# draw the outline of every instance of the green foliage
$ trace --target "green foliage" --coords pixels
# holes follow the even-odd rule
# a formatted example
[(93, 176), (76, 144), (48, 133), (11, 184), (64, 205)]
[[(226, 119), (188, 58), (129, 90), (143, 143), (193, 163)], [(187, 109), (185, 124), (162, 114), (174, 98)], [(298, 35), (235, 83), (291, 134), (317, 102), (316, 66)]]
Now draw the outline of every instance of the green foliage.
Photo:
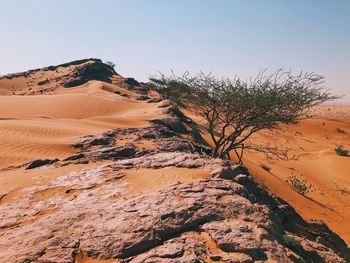
[(302, 251), (302, 247), (299, 241), (294, 238), (293, 236), (287, 235), (283, 235), (283, 241), (286, 246), (293, 251), (299, 253)]
[[(205, 128), (214, 143), (213, 156), (223, 158), (229, 156), (229, 152), (234, 150), (237, 156), (241, 160), (244, 148), (278, 155), (282, 151), (273, 146), (262, 147), (245, 142), (255, 133), (267, 129), (275, 129), (280, 124), (288, 124), (295, 123), (306, 117), (309, 109), (317, 104), (338, 98), (321, 89), (324, 77), (315, 74), (301, 73), (295, 76), (289, 72), (285, 72), (280, 70), (270, 75), (265, 75), (263, 71), (256, 78), (249, 81), (244, 81), (239, 78), (218, 78), (210, 74), (200, 73), (194, 77), (187, 73), (181, 76), (172, 75), (168, 77), (162, 74), (158, 77), (150, 77), (150, 87), (157, 91), (164, 98), (173, 100), (182, 106), (186, 106), (193, 113), (203, 118), (206, 122)], [(237, 153), (241, 149), (241, 156)]]
[(335, 149), (336, 154), (340, 156), (349, 156), (349, 151), (345, 149), (340, 145), (338, 145)]
[(168, 80), (164, 75), (160, 75), (163, 76), (159, 79), (152, 77), (150, 79), (151, 83), (148, 83), (148, 87), (158, 92), (162, 99), (169, 99), (171, 100), (180, 106), (185, 107), (187, 106), (184, 102), (185, 97), (189, 95), (191, 92), (188, 85), (179, 82), (175, 80)]
[(298, 178), (295, 176), (290, 176), (288, 177), (287, 177), (286, 181), (292, 189), (302, 195), (305, 195), (310, 192), (314, 191), (314, 187), (310, 184), (308, 184), (306, 179), (302, 180)]

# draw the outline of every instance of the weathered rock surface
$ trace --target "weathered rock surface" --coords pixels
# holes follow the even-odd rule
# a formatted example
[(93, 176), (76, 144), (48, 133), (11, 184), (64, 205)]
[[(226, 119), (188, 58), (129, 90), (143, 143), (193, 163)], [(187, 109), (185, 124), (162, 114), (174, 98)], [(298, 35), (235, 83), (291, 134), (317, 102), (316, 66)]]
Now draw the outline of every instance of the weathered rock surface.
[[(204, 169), (215, 175), (220, 166), (229, 166), (228, 162), (217, 159), (204, 158), (197, 154), (173, 152), (151, 154), (136, 158), (121, 160), (57, 178), (48, 185), (26, 189), (22, 199), (1, 204), (0, 208), (0, 248), (0, 262), (73, 262), (81, 255), (102, 259), (114, 259), (118, 262), (207, 262), (209, 258), (218, 259), (222, 262), (253, 262), (258, 260), (273, 262), (348, 262), (350, 255), (343, 241), (323, 225), (306, 223), (284, 202), (271, 196), (253, 182), (249, 176), (245, 176), (245, 184), (223, 179), (204, 179), (185, 184), (176, 184), (160, 191), (134, 196), (127, 196), (128, 183), (122, 180), (126, 170), (140, 168), (185, 167), (195, 169)], [(292, 234), (300, 242), (301, 250), (297, 252), (293, 251), (284, 244), (283, 238), (284, 234)], [(62, 194), (50, 195), (38, 200), (38, 193), (49, 192), (53, 189), (61, 189)], [(216, 250), (207, 245), (208, 240), (202, 237), (205, 232), (217, 246)], [(231, 170), (236, 170), (232, 165)]]
[[(78, 154), (67, 158), (63, 161), (72, 161), (84, 158), (95, 161), (104, 160), (115, 160), (125, 158), (143, 156), (150, 153), (173, 152), (196, 153), (206, 157), (212, 150), (207, 145), (195, 142), (194, 140), (187, 138), (183, 138), (177, 133), (166, 125), (155, 124), (145, 128), (138, 128), (116, 129), (98, 135), (82, 137), (73, 147), (77, 148), (81, 152)], [(145, 142), (152, 145), (154, 147), (142, 147)], [(185, 127), (182, 127), (187, 135), (189, 134)], [(226, 177), (231, 178), (230, 170)], [(219, 167), (222, 169), (227, 169), (224, 167)], [(224, 171), (220, 171), (221, 175)]]
[(81, 85), (91, 80), (97, 80), (106, 82), (111, 83), (112, 81), (111, 79), (114, 74), (117, 74), (112, 67), (104, 63), (100, 60), (96, 59), (91, 61), (95, 62), (93, 63), (85, 64), (84, 66), (80, 66), (74, 74), (70, 80), (64, 83), (64, 87), (70, 88), (76, 86)]
[(37, 160), (33, 161), (28, 165), (26, 169), (27, 169), (27, 170), (36, 168), (46, 165), (52, 164), (59, 161), (58, 159), (52, 159), (54, 160), (48, 159), (44, 159), (42, 160)]
[[(75, 258), (82, 254), (101, 259), (115, 258), (117, 262), (206, 262), (209, 257), (219, 253), (221, 259), (227, 258), (226, 262), (244, 262), (239, 260), (231, 261), (230, 253), (240, 252), (247, 263), (257, 260), (284, 262), (292, 262), (294, 258), (303, 261), (301, 257), (285, 247), (282, 241), (282, 235), (287, 229), (282, 225), (283, 218), (277, 218), (275, 213), (266, 206), (251, 202), (244, 186), (227, 180), (212, 180), (203, 180), (188, 184), (175, 185), (155, 193), (127, 198), (113, 198), (116, 191), (106, 186), (98, 191), (81, 191), (72, 201), (64, 201), (59, 211), (9, 231), (4, 231), (0, 234), (2, 262), (74, 262)], [(313, 248), (314, 257), (330, 262), (346, 262), (345, 258), (336, 254), (336, 248), (327, 247), (303, 236), (301, 240), (304, 255)], [(219, 251), (212, 251), (205, 244), (205, 240), (198, 234), (203, 231), (208, 233), (219, 246)], [(315, 247), (323, 248), (319, 251), (314, 250)], [(98, 203), (95, 207), (87, 204)], [(305, 261), (309, 262), (323, 262), (321, 261)], [(233, 259), (238, 255), (233, 254)]]
[[(47, 94), (51, 94), (59, 87), (64, 87), (69, 88), (84, 84), (91, 80), (96, 80), (111, 83), (113, 82), (113, 77), (116, 77), (122, 80), (123, 78), (116, 73), (114, 69), (109, 65), (104, 63), (99, 59), (92, 58), (79, 60), (54, 66), (31, 70), (24, 72), (17, 73), (0, 76), (0, 80), (4, 79), (9, 80), (20, 78), (24, 78), (25, 82), (12, 90), (12, 95), (24, 95)], [(41, 75), (46, 75), (47, 77), (43, 79)]]

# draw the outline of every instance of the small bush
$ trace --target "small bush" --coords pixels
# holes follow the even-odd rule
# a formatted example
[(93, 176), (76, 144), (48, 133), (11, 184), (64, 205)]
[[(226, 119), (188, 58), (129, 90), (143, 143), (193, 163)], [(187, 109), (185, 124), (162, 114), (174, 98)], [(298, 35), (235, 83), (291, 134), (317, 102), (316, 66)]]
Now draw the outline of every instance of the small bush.
[(288, 177), (287, 177), (286, 181), (292, 189), (302, 195), (304, 195), (310, 192), (314, 191), (314, 187), (310, 184), (308, 184), (306, 179), (302, 180), (298, 178), (295, 176), (290, 176)]
[(342, 134), (346, 134), (346, 131), (338, 127), (336, 128), (336, 132)]
[(115, 67), (115, 63), (110, 61), (106, 61), (106, 63), (104, 63), (113, 68)]
[(49, 83), (49, 81), (47, 78), (46, 80), (40, 81), (38, 83), (39, 86), (41, 86)]
[(295, 252), (299, 252), (302, 251), (302, 247), (299, 241), (294, 238), (293, 236), (287, 235), (283, 235), (283, 240), (285, 245), (290, 249)]
[(340, 145), (338, 145), (335, 149), (336, 154), (340, 156), (349, 156), (349, 151), (345, 149)]
[(350, 195), (350, 191), (349, 189), (345, 187), (341, 187), (339, 186), (335, 183), (333, 183), (335, 186), (337, 192), (338, 190), (341, 194), (346, 195)]

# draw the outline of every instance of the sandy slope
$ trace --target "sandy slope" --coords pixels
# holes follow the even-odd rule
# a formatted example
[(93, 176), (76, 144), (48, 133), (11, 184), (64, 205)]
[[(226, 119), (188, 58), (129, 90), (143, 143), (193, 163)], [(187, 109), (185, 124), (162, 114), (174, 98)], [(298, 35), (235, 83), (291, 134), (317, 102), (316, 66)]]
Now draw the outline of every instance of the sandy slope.
[(27, 85), (27, 81), (25, 77), (18, 77), (20, 78), (12, 79), (1, 79), (0, 82), (0, 95), (11, 95), (17, 88), (18, 87), (26, 87)]
[[(249, 152), (245, 152), (244, 164), (259, 182), (288, 202), (307, 220), (320, 220), (325, 222), (350, 245), (350, 194), (343, 194), (338, 188), (350, 190), (350, 157), (342, 157), (337, 155), (334, 150), (337, 145), (341, 145), (346, 149), (350, 150), (350, 106), (344, 105), (331, 106), (327, 105), (314, 108), (312, 112), (314, 118), (302, 121), (297, 125), (292, 125), (285, 127), (281, 127), (277, 140), (279, 145), (290, 149), (290, 156), (296, 155), (299, 159), (286, 161), (278, 160), (268, 160), (265, 155)], [(292, 190), (286, 182), (287, 177), (294, 175), (301, 179), (305, 179), (314, 186), (315, 191), (303, 196)], [(265, 144), (270, 137), (260, 134), (252, 138), (255, 144)], [(199, 123), (204, 123), (199, 117), (187, 112), (185, 113)], [(210, 136), (203, 132), (203, 137), (211, 144)], [(262, 165), (269, 167), (270, 171), (263, 170)], [(231, 154), (232, 159), (236, 160), (235, 155)], [(338, 128), (346, 133), (339, 132)]]
[(0, 168), (42, 158), (63, 158), (72, 154), (75, 150), (70, 146), (76, 138), (83, 135), (94, 134), (106, 130), (119, 127), (139, 127), (146, 126), (149, 120), (158, 117), (158, 110), (153, 104), (129, 99), (113, 93), (111, 89), (115, 86), (97, 81), (90, 81), (89, 83), (73, 89), (58, 89), (57, 94), (51, 95), (19, 96), (0, 96), (0, 139), (1, 143), (0, 152)]
[[(295, 154), (300, 158), (296, 160), (283, 161), (279, 160), (268, 161), (262, 154), (247, 153), (245, 160), (245, 164), (256, 177), (259, 182), (265, 185), (271, 190), (295, 207), (298, 212), (308, 220), (320, 220), (324, 221), (336, 232), (341, 235), (348, 244), (350, 243), (350, 194), (345, 194), (339, 191), (339, 187), (345, 189), (350, 190), (350, 157), (342, 157), (337, 155), (333, 149), (338, 145), (342, 145), (346, 149), (350, 149), (350, 120), (344, 120), (343, 116), (339, 116), (341, 120), (318, 119), (304, 120), (300, 124), (295, 126), (285, 127), (283, 133), (279, 139), (284, 145), (292, 149), (290, 153)], [(287, 177), (294, 175), (301, 179), (306, 179), (309, 183), (315, 187), (315, 191), (303, 196), (292, 190), (285, 181)], [(262, 168), (262, 164), (268, 166), (272, 169), (268, 172)], [(337, 128), (344, 130), (345, 134), (337, 132)], [(256, 140), (261, 140), (261, 138), (256, 138)]]

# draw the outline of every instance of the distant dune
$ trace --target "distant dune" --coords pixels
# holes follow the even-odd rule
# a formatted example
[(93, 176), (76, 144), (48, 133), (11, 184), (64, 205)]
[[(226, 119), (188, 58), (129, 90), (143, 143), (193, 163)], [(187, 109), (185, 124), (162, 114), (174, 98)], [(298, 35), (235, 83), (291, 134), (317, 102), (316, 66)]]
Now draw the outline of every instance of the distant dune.
[(311, 112), (314, 118), (325, 119), (345, 120), (349, 121), (350, 119), (350, 103), (339, 103), (341, 104), (331, 105), (323, 105), (314, 107), (314, 108)]

